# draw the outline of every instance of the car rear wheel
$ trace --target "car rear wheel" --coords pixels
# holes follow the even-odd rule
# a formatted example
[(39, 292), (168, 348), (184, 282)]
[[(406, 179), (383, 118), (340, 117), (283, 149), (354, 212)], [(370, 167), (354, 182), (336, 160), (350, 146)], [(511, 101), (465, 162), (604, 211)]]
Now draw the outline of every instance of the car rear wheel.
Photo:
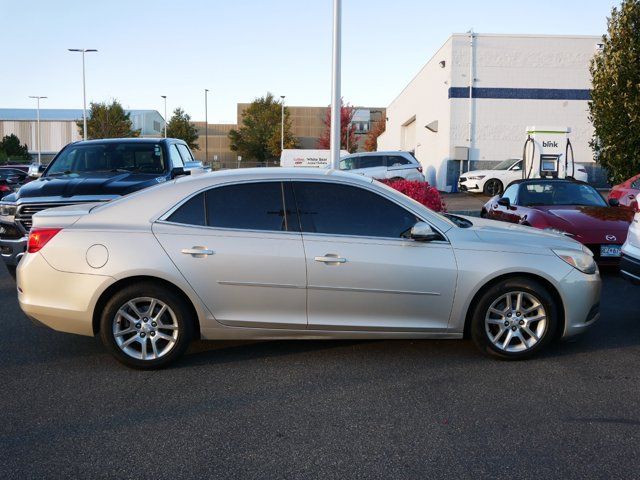
[(191, 311), (183, 299), (167, 288), (151, 283), (142, 283), (127, 287), (115, 294), (108, 302), (102, 314), (100, 325), (100, 336), (105, 347), (123, 364), (137, 369), (155, 369), (165, 367), (182, 355), (188, 346), (193, 335), (193, 321)]
[(514, 278), (503, 280), (490, 288), (480, 298), (472, 318), (472, 337), (476, 345), (484, 352), (505, 359), (520, 359), (528, 357), (540, 351), (553, 339), (557, 326), (557, 309), (554, 299), (545, 287), (536, 281), (525, 278)]
[(501, 181), (496, 179), (489, 179), (485, 184), (483, 190), (484, 194), (493, 197), (493, 196), (502, 194), (503, 190), (503, 185)]

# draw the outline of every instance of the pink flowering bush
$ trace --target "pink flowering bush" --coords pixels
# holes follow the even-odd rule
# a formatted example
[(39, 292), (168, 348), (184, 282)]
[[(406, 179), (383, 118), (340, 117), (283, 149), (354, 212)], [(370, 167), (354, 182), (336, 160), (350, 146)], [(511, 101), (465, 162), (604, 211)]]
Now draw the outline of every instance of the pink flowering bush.
[(425, 182), (402, 180), (388, 180), (382, 182), (384, 183), (392, 188), (413, 199), (432, 210), (438, 212), (446, 212), (446, 205), (442, 199), (438, 190)]

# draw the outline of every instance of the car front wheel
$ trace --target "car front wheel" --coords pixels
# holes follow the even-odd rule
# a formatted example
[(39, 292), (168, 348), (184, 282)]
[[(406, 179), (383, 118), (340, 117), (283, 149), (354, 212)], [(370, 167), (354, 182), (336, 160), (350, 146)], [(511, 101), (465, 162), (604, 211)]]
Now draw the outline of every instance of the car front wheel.
[(483, 190), (485, 195), (493, 197), (493, 196), (502, 194), (503, 190), (503, 185), (501, 181), (496, 179), (489, 179), (485, 184)]
[(108, 302), (103, 311), (100, 324), (100, 335), (103, 343), (118, 361), (130, 367), (141, 369), (155, 369), (165, 367), (182, 355), (188, 346), (193, 335), (193, 324), (192, 313), (184, 300), (169, 289), (152, 283), (143, 283), (129, 286), (116, 293)]
[(480, 298), (472, 318), (471, 333), (475, 343), (483, 352), (505, 359), (519, 359), (528, 357), (540, 351), (553, 339), (557, 326), (557, 309), (554, 299), (545, 287), (536, 281), (526, 278), (513, 278), (503, 280), (490, 288)]

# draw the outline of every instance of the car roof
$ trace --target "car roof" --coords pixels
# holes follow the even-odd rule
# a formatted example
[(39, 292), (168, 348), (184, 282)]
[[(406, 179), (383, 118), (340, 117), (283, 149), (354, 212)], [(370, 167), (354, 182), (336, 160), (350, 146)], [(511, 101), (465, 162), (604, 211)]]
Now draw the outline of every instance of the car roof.
[(82, 140), (74, 143), (74, 145), (108, 144), (115, 143), (181, 143), (186, 144), (183, 140), (179, 139), (171, 138), (152, 138), (146, 137), (142, 138), (138, 137), (126, 137), (124, 138), (110, 138), (102, 139)]
[(287, 168), (281, 167), (257, 167), (255, 168), (248, 168), (232, 169), (210, 172), (200, 175), (183, 177), (177, 180), (176, 183), (199, 182), (207, 183), (214, 179), (224, 181), (234, 179), (248, 180), (273, 179), (281, 178), (286, 179), (327, 179), (325, 178), (337, 179), (344, 178), (364, 184), (369, 184), (373, 182), (372, 178), (339, 170), (310, 167)]

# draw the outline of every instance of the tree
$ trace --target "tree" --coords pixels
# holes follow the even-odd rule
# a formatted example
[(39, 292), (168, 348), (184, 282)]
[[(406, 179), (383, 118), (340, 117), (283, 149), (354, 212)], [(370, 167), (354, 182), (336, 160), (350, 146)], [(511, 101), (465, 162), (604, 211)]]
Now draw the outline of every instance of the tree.
[[(140, 136), (140, 130), (133, 130), (130, 114), (125, 112), (121, 104), (116, 100), (112, 100), (110, 104), (106, 102), (101, 103), (95, 102), (91, 102), (87, 119), (88, 139), (135, 137)], [(82, 119), (77, 122), (80, 135), (83, 136), (84, 129)]]
[[(265, 97), (255, 99), (245, 111), (242, 116), (241, 125), (237, 130), (233, 129), (228, 133), (231, 143), (230, 148), (241, 156), (261, 162), (280, 157), (282, 103), (277, 101), (271, 93), (267, 93)], [(284, 148), (297, 148), (297, 139), (293, 136), (289, 111), (285, 106), (284, 111)]]
[(373, 126), (370, 130), (366, 137), (363, 147), (365, 151), (377, 151), (378, 145), (377, 141), (379, 136), (385, 131), (386, 127), (386, 120), (383, 116), (379, 121), (375, 122)]
[(593, 57), (590, 67), (592, 82), (591, 100), (589, 104), (590, 118), (594, 127), (594, 136), (590, 143), (597, 161), (607, 170), (610, 181), (616, 184), (640, 172), (640, 0), (624, 0), (619, 8), (613, 8), (611, 16), (608, 20), (608, 32), (603, 37), (603, 49)]
[(167, 137), (180, 139), (186, 142), (191, 150), (199, 150), (199, 146), (197, 142), (199, 135), (198, 135), (196, 126), (192, 123), (190, 115), (186, 114), (182, 108), (176, 108), (171, 118), (167, 124)]
[(28, 151), (28, 148), (26, 144), (21, 145), (18, 137), (14, 134), (9, 134), (11, 135), (4, 136), (0, 142), (0, 163), (4, 163), (9, 160), (31, 161), (31, 156)]
[[(350, 153), (356, 152), (358, 148), (358, 144), (355, 134), (355, 126), (352, 122), (355, 110), (351, 105), (345, 105), (341, 98), (340, 117), (341, 136), (340, 147), (341, 150), (346, 150)], [(331, 109), (329, 106), (324, 121), (325, 129), (322, 135), (317, 142), (317, 147), (323, 149), (330, 149), (331, 123)]]

